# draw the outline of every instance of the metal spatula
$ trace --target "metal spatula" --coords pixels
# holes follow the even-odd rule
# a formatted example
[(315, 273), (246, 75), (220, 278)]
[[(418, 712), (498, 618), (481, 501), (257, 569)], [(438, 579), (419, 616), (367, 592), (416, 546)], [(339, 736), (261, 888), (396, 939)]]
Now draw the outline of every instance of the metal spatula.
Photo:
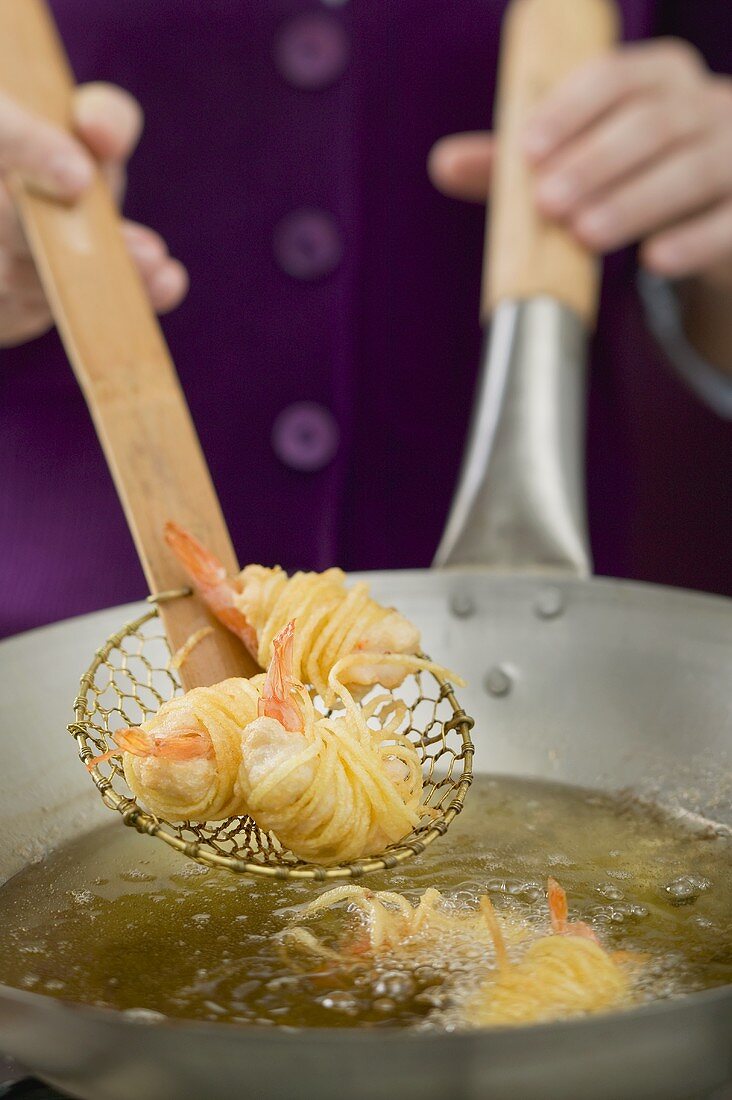
[(504, 25), (499, 95), (495, 121), (498, 145), (489, 209), (482, 315), (488, 330), (484, 346), (478, 395), (458, 489), (434, 565), (479, 565), (508, 570), (535, 569), (538, 562), (548, 571), (567, 571), (586, 576), (592, 568), (582, 533), (585, 529), (583, 476), (575, 459), (583, 444), (585, 408), (585, 366), (588, 335), (594, 326), (599, 284), (597, 263), (563, 228), (542, 219), (532, 198), (533, 180), (522, 149), (524, 125), (536, 103), (574, 69), (609, 48), (617, 36), (617, 11), (611, 0), (513, 0)]

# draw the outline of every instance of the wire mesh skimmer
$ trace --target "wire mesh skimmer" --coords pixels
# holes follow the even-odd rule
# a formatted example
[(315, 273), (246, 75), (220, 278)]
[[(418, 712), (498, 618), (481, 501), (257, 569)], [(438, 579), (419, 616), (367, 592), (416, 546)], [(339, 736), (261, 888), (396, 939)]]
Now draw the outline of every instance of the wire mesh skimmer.
[[(404, 731), (416, 747), (422, 766), (424, 803), (431, 808), (431, 816), (405, 837), (375, 856), (326, 867), (302, 861), (281, 845), (273, 834), (261, 831), (251, 817), (239, 817), (217, 822), (170, 822), (151, 813), (135, 800), (125, 780), (120, 756), (112, 757), (91, 768), (90, 774), (106, 806), (120, 814), (125, 824), (158, 839), (201, 864), (238, 873), (285, 879), (329, 880), (359, 877), (367, 873), (391, 869), (423, 851), (437, 837), (443, 835), (462, 808), (472, 777), (473, 745), (469, 734), (474, 721), (460, 708), (451, 684), (424, 670), (408, 677), (397, 694), (408, 705)], [(74, 703), (75, 721), (67, 728), (76, 740), (83, 764), (115, 747), (111, 736), (121, 728), (139, 725), (156, 713), (162, 704), (182, 690), (155, 606), (108, 638), (81, 679), (80, 693)]]

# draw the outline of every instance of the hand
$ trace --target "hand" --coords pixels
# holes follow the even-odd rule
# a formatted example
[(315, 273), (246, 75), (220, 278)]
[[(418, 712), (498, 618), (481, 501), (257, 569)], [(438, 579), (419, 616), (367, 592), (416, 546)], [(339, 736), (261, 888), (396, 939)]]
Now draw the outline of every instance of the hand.
[[(50, 312), (10, 196), (1, 179), (4, 174), (17, 171), (37, 188), (56, 198), (73, 203), (92, 181), (92, 153), (99, 161), (119, 202), (123, 196), (126, 164), (139, 139), (143, 121), (139, 105), (129, 94), (111, 85), (89, 84), (78, 89), (74, 102), (74, 123), (80, 142), (20, 108), (10, 99), (0, 94), (0, 346), (12, 346), (34, 338), (52, 326)], [(121, 227), (128, 249), (139, 270), (156, 311), (163, 312), (175, 307), (186, 294), (188, 279), (184, 266), (169, 257), (164, 241), (152, 229), (126, 220)]]
[[(732, 80), (712, 74), (694, 48), (680, 40), (664, 39), (621, 47), (577, 71), (538, 107), (525, 133), (526, 155), (536, 171), (536, 200), (546, 215), (563, 221), (589, 247), (600, 254), (641, 241), (641, 262), (654, 272), (674, 279), (699, 275), (718, 282), (732, 276)], [(430, 153), (429, 171), (439, 189), (456, 197), (482, 201), (487, 193), (494, 145), (489, 135), (467, 134), (441, 139)]]

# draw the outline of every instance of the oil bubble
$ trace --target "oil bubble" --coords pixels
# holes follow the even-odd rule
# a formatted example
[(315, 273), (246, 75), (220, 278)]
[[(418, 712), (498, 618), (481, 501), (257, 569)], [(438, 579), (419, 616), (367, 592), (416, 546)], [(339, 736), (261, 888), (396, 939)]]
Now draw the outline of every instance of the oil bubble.
[(373, 993), (376, 998), (387, 998), (397, 1001), (406, 1000), (414, 991), (414, 982), (410, 976), (403, 972), (394, 971), (382, 974), (373, 985)]
[(93, 901), (94, 895), (88, 890), (71, 890), (71, 896), (77, 904), (86, 905)]
[(621, 901), (624, 897), (623, 892), (616, 886), (612, 883), (603, 883), (596, 887), (597, 892), (609, 901)]
[(123, 1015), (129, 1019), (136, 1021), (147, 1023), (158, 1023), (166, 1021), (166, 1016), (159, 1012), (145, 1008), (131, 1008), (123, 1011)]
[(358, 1011), (358, 1002), (352, 995), (345, 991), (335, 991), (320, 998), (319, 1002), (324, 1008), (349, 1015), (355, 1015)]
[(689, 904), (697, 900), (701, 893), (709, 889), (711, 884), (708, 880), (700, 876), (688, 874), (680, 876), (663, 886), (662, 893), (675, 906)]
[(521, 882), (508, 885), (508, 893), (519, 900), (532, 904), (544, 896), (544, 890), (542, 885), (537, 882), (530, 882)]

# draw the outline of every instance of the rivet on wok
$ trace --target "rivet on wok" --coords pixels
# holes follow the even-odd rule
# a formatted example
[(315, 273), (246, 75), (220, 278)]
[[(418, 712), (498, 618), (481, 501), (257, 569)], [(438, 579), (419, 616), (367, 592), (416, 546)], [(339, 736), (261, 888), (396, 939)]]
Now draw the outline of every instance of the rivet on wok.
[(540, 591), (536, 599), (534, 606), (535, 614), (540, 618), (548, 620), (553, 619), (561, 615), (565, 608), (565, 600), (564, 595), (561, 589), (555, 586), (547, 586)]
[(505, 669), (500, 666), (495, 666), (487, 672), (483, 682), (486, 690), (490, 695), (496, 697), (501, 697), (510, 693), (513, 681)]
[(475, 605), (473, 600), (467, 593), (461, 592), (456, 592), (451, 596), (450, 603), (450, 609), (453, 615), (459, 618), (467, 618), (471, 616), (475, 613)]

